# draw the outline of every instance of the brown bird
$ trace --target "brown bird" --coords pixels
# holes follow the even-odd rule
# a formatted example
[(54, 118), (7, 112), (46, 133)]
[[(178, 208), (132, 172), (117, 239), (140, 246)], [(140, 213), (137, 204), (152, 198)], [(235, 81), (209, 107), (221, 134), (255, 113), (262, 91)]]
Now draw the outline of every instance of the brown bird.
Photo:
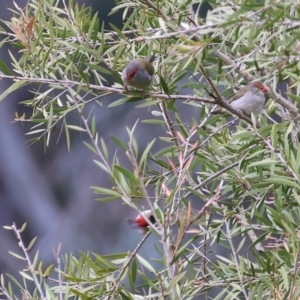
[(156, 57), (153, 55), (148, 59), (137, 58), (132, 60), (128, 63), (128, 64), (124, 69), (122, 73), (122, 81), (123, 79), (125, 89), (128, 90), (127, 86), (131, 86), (143, 90), (151, 84), (153, 75), (155, 71), (154, 67), (153, 67), (152, 63)]
[[(242, 111), (245, 115), (251, 115), (252, 112), (256, 116), (261, 112), (264, 106), (265, 100), (264, 92), (268, 92), (268, 88), (262, 84), (258, 82), (253, 82), (241, 89), (228, 101), (233, 109)], [(212, 114), (223, 114), (229, 112), (225, 109), (218, 109), (214, 111), (213, 110)]]

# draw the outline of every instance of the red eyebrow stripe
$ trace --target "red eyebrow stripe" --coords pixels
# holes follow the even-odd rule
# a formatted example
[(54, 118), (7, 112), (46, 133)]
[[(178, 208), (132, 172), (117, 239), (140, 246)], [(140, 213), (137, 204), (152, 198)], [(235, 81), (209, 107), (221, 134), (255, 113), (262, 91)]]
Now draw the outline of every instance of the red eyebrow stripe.
[(132, 72), (127, 74), (127, 79), (128, 81), (132, 79), (138, 70), (138, 67), (135, 67)]

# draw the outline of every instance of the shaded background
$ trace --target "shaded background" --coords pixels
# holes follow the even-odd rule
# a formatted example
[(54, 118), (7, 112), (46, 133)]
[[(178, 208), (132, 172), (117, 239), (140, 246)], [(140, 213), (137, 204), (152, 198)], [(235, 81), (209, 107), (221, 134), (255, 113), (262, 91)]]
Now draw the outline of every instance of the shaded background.
[[(82, 142), (89, 139), (83, 134), (73, 132), (71, 136), (71, 149), (68, 153), (64, 137), (58, 140), (59, 128), (52, 136), (49, 148), (45, 150), (43, 140), (29, 147), (26, 143), (31, 137), (24, 134), (29, 131), (30, 123), (12, 122), (17, 111), (20, 116), (25, 112), (28, 119), (32, 111), (18, 103), (32, 97), (28, 90), (23, 89), (9, 96), (0, 103), (0, 251), (0, 273), (9, 273), (15, 276), (24, 266), (21, 261), (9, 255), (8, 251), (20, 253), (16, 238), (12, 231), (3, 230), (2, 226), (11, 225), (14, 221), (19, 227), (26, 221), (28, 226), (22, 236), (27, 244), (34, 236), (39, 237), (31, 253), (40, 250), (40, 258), (46, 266), (55, 262), (53, 251), (61, 242), (62, 246), (61, 253), (72, 253), (78, 256), (79, 251), (90, 251), (103, 254), (132, 251), (142, 237), (137, 232), (133, 232), (124, 219), (135, 216), (135, 212), (120, 201), (102, 203), (95, 201), (97, 197), (89, 187), (94, 186), (100, 186), (111, 188), (110, 178), (104, 173), (93, 162), (95, 155), (86, 148)], [(114, 154), (117, 147), (111, 139), (112, 134), (125, 142), (129, 141), (125, 127), (131, 128), (137, 120), (153, 118), (150, 111), (146, 108), (134, 108), (135, 104), (128, 104), (113, 108), (106, 108), (112, 101), (118, 99), (119, 95), (112, 95), (101, 99), (103, 106), (95, 105), (95, 112), (97, 116), (97, 129), (101, 137), (105, 141), (110, 153)], [(138, 141), (141, 153), (146, 146), (148, 142), (157, 137), (165, 135), (164, 129), (159, 126), (148, 125), (140, 123), (135, 132), (135, 137)], [(100, 22), (107, 21), (107, 15), (114, 4), (114, 0), (88, 1), (77, 1), (81, 4), (84, 2), (86, 6), (93, 6), (94, 11), (99, 11)], [(153, 244), (159, 244), (158, 238), (151, 236), (141, 248), (140, 253), (143, 257), (150, 259), (158, 256)], [(191, 122), (192, 118), (199, 119), (200, 111), (192, 107), (178, 103), (177, 107), (180, 111), (184, 122)], [(74, 112), (69, 115), (68, 124), (80, 125), (79, 115)], [(108, 20), (118, 26), (122, 25), (121, 14), (115, 14)], [(8, 49), (4, 47), (0, 49), (0, 57), (9, 65)], [(12, 13), (7, 9), (0, 9), (0, 18), (7, 20), (12, 17)], [(0, 92), (5, 90), (11, 83), (7, 80), (0, 80)], [(157, 150), (166, 145), (157, 138), (153, 151)], [(122, 152), (119, 158), (121, 164), (129, 165), (127, 159)], [(23, 0), (15, 0), (20, 7), (24, 7), (27, 1)], [(8, 7), (13, 4), (8, 0), (4, 6)], [(196, 207), (202, 204), (195, 202)]]

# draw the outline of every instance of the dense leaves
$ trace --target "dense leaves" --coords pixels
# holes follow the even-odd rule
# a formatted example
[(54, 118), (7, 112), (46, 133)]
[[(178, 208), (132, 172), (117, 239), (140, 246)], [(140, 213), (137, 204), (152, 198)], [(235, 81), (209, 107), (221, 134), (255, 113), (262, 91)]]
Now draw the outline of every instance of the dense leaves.
[[(168, 1), (130, 0), (118, 1), (112, 12), (123, 10), (124, 25), (121, 30), (112, 24), (109, 32), (89, 8), (79, 7), (71, 1), (66, 6), (65, 1), (31, 0), (23, 10), (15, 4), (14, 17), (9, 21), (3, 21), (9, 30), (0, 32), (7, 37), (0, 44), (9, 43), (20, 49), (20, 56), (11, 55), (12, 65), (0, 61), (0, 78), (11, 78), (14, 82), (0, 97), (1, 101), (10, 93), (24, 85), (30, 86), (33, 98), (22, 102), (33, 109), (32, 116), (16, 120), (34, 123), (29, 133), (34, 136), (32, 143), (44, 138), (46, 146), (52, 143), (51, 132), (58, 126), (65, 132), (66, 143), (70, 149), (70, 130), (80, 131), (90, 139), (84, 144), (99, 157), (94, 163), (109, 176), (112, 183), (112, 187), (91, 187), (100, 201), (120, 201), (141, 212), (138, 200), (143, 197), (157, 220), (133, 252), (103, 256), (96, 254), (82, 253), (79, 259), (70, 254), (63, 257), (63, 268), (57, 250), (57, 280), (48, 267), (44, 272), (38, 266), (38, 253), (31, 264), (26, 248), (22, 246), (23, 255), (12, 253), (17, 259), (28, 260), (28, 269), (22, 271), (23, 285), (10, 276), (2, 275), (0, 293), (13, 300), (12, 283), (25, 294), (25, 298), (38, 299), (70, 298), (79, 299), (193, 299), (200, 295), (215, 295), (215, 299), (298, 299), (300, 294), (299, 284), (300, 160), (299, 133), (299, 24), (300, 7), (298, 1), (208, 1), (211, 6), (205, 19), (199, 18), (196, 9), (201, 1)], [(118, 151), (112, 154), (106, 147), (107, 141), (100, 139), (95, 125), (97, 116), (85, 110), (87, 104), (94, 104), (110, 93), (120, 94), (120, 98), (109, 105), (111, 107), (136, 101), (137, 107), (149, 107), (154, 119), (137, 120), (133, 128), (127, 128), (128, 140), (123, 142), (119, 137), (112, 137)], [(258, 121), (254, 116), (246, 116), (229, 108), (226, 102), (235, 89), (254, 80), (259, 80), (269, 87), (267, 103)], [(149, 56), (154, 53), (157, 58), (154, 63), (156, 74), (152, 88), (146, 91), (123, 91), (120, 73), (129, 58)], [(145, 149), (141, 149), (134, 132), (141, 121), (151, 126), (161, 126), (166, 134), (150, 141)], [(136, 253), (150, 234), (158, 235), (159, 239), (156, 249), (162, 259), (157, 262), (146, 260)], [(199, 118), (182, 122), (186, 117), (178, 107), (179, 102), (199, 112)], [(213, 116), (209, 113), (219, 105), (228, 109), (235, 117)], [(83, 125), (68, 124), (66, 116), (74, 110)], [(121, 152), (127, 156), (130, 167), (121, 165), (118, 158)], [(200, 209), (193, 210), (190, 203), (193, 198), (202, 203)], [(26, 281), (33, 281), (37, 290), (31, 292)], [(152, 146), (159, 143), (160, 151), (154, 151)], [(159, 272), (153, 263), (158, 263), (162, 266)], [(150, 190), (155, 190), (155, 197), (150, 197)], [(19, 232), (14, 226), (7, 228)]]

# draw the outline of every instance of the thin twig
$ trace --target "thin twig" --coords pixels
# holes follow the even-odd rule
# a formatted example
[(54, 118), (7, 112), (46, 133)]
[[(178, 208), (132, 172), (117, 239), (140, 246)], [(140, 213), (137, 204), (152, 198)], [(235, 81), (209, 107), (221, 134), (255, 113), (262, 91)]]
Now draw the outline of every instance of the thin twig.
[[(207, 236), (209, 235), (205, 234), (204, 236), (203, 245), (203, 255), (204, 253), (203, 258), (203, 275), (205, 275), (206, 271), (206, 267), (207, 261), (206, 256), (207, 258)], [(208, 219), (205, 227), (205, 231), (208, 232), (210, 223), (212, 218), (212, 214), (210, 211), (210, 215)]]
[[(91, 84), (82, 82), (74, 81), (67, 79), (61, 80), (57, 79), (43, 78), (32, 77), (22, 76), (15, 76), (0, 74), (0, 79), (4, 78), (9, 79), (16, 81), (21, 81), (19, 80), (27, 81), (31, 83), (57, 84), (63, 87), (75, 85), (73, 86), (80, 86), (99, 91), (104, 91), (109, 94), (113, 93), (118, 94), (122, 94), (128, 96), (136, 96), (136, 94), (130, 92), (126, 92), (123, 88), (116, 88)], [(177, 94), (169, 95), (158, 93), (153, 92), (149, 92), (144, 96), (147, 97), (162, 99), (172, 99), (188, 101), (195, 101), (199, 102), (206, 103), (216, 104), (215, 100), (210, 98), (203, 97), (199, 97), (194, 95), (183, 95)], [(103, 96), (102, 94), (98, 97)]]
[[(177, 249), (174, 251), (173, 260), (176, 256), (176, 250), (180, 248), (180, 246), (190, 226), (197, 220), (202, 217), (204, 213), (205, 213), (208, 206), (212, 205), (217, 206), (217, 201), (219, 200), (220, 194), (220, 187), (222, 186), (219, 186), (216, 190), (216, 194), (209, 199), (204, 205), (201, 209), (192, 219), (186, 226), (184, 232), (179, 240), (179, 242), (177, 242)], [(222, 181), (220, 185), (223, 184)]]
[[(154, 205), (153, 204), (149, 196), (144, 183), (142, 177), (138, 175), (138, 179), (140, 184), (140, 188), (144, 199), (146, 200), (148, 205), (151, 210), (151, 213), (155, 220), (155, 225), (154, 225), (149, 221), (145, 215), (143, 216), (146, 220), (151, 228), (160, 236), (162, 235), (163, 227), (163, 226), (156, 214)], [(130, 156), (131, 160), (131, 162), (136, 172), (136, 174), (140, 174), (140, 171), (134, 152), (130, 143), (128, 143), (128, 152)]]
[(165, 102), (164, 100), (160, 102), (160, 107), (162, 114), (162, 115), (170, 133), (172, 137), (172, 140), (176, 146), (179, 146), (179, 143), (177, 138), (176, 133), (174, 129), (173, 124), (168, 113), (167, 107)]
[[(142, 191), (143, 195), (151, 209), (152, 214), (155, 219), (156, 223), (155, 224), (156, 226), (152, 225), (148, 220), (148, 223), (158, 234), (161, 238), (162, 243), (164, 251), (165, 258), (168, 272), (169, 280), (171, 282), (174, 277), (174, 273), (172, 267), (171, 249), (170, 232), (170, 225), (165, 222), (164, 227), (161, 223), (156, 214), (155, 209), (149, 197), (145, 186), (141, 176), (137, 176), (140, 183), (140, 187)], [(139, 169), (131, 144), (129, 144), (129, 152), (133, 166), (139, 175)], [(176, 290), (174, 285), (171, 290), (172, 295), (172, 299), (176, 299)]]
[(1, 294), (6, 295), (4, 296), (8, 299), (6, 300), (11, 300), (15, 299), (11, 297), (4, 287), (0, 287), (0, 290)]
[(215, 93), (216, 97), (215, 96), (215, 100), (217, 100), (218, 104), (223, 104), (224, 102), (222, 97), (215, 85), (213, 81), (212, 81), (210, 77), (207, 73), (204, 67), (200, 64), (199, 67), (203, 75)]
[(63, 292), (62, 279), (61, 272), (62, 274), (61, 267), (61, 261), (60, 256), (61, 244), (59, 244), (58, 247), (57, 251), (54, 252), (55, 257), (57, 262), (58, 275), (59, 291), (59, 300), (63, 300)]
[[(297, 274), (299, 270), (299, 265), (298, 265), (300, 257), (300, 253), (298, 250), (297, 252), (294, 264), (294, 271), (292, 275), (292, 280), (290, 288), (290, 293), (288, 299), (294, 299), (294, 294), (295, 294), (297, 290), (298, 284), (296, 286), (296, 278), (298, 278)], [(299, 245), (299, 241), (297, 240), (298, 245)]]
[(160, 9), (154, 5), (154, 3), (149, 0), (141, 0), (146, 3), (148, 7), (149, 7), (156, 11), (158, 14), (159, 15), (164, 19), (164, 21), (168, 22), (169, 20), (169, 19), (165, 13)]
[(43, 290), (39, 281), (36, 275), (36, 272), (30, 258), (28, 254), (28, 251), (24, 244), (20, 234), (20, 230), (17, 228), (15, 223), (13, 223), (13, 224), (11, 227), (15, 233), (17, 237), (19, 246), (22, 250), (24, 254), (30, 271), (35, 283), (35, 285), (40, 295), (41, 299), (46, 300)]
[[(227, 234), (227, 239), (231, 248), (231, 252), (233, 256), (235, 263), (236, 270), (239, 278), (241, 291), (242, 291), (246, 300), (249, 299), (247, 292), (245, 288), (245, 284), (244, 279), (241, 273), (240, 263), (232, 240), (231, 229), (230, 231), (229, 223), (227, 219), (224, 220), (226, 221), (224, 221)], [(223, 209), (224, 213), (224, 217), (226, 215), (225, 208)]]
[(114, 296), (119, 286), (123, 275), (126, 270), (133, 259), (134, 258), (141, 247), (145, 242), (150, 235), (151, 233), (149, 230), (144, 236), (142, 239), (131, 254), (126, 262), (121, 269), (120, 273), (119, 274), (114, 283), (115, 283), (114, 287), (108, 298), (108, 300), (110, 300), (114, 299)]
[(247, 233), (249, 237), (253, 244), (254, 242), (255, 244), (255, 249), (258, 251), (263, 251), (265, 250), (261, 243), (259, 241), (257, 244), (257, 239), (258, 239), (256, 234), (255, 233), (253, 229), (253, 226), (248, 223), (244, 214), (242, 213), (240, 214), (236, 214), (235, 217), (236, 218), (240, 221), (242, 225), (248, 227)]
[[(202, 182), (200, 184), (196, 185), (195, 189), (199, 189), (206, 185), (207, 184), (211, 181), (218, 177), (227, 171), (237, 166), (240, 162), (238, 161), (224, 168), (218, 172), (212, 175)], [(192, 194), (193, 193), (189, 191), (182, 197), (186, 198)]]

